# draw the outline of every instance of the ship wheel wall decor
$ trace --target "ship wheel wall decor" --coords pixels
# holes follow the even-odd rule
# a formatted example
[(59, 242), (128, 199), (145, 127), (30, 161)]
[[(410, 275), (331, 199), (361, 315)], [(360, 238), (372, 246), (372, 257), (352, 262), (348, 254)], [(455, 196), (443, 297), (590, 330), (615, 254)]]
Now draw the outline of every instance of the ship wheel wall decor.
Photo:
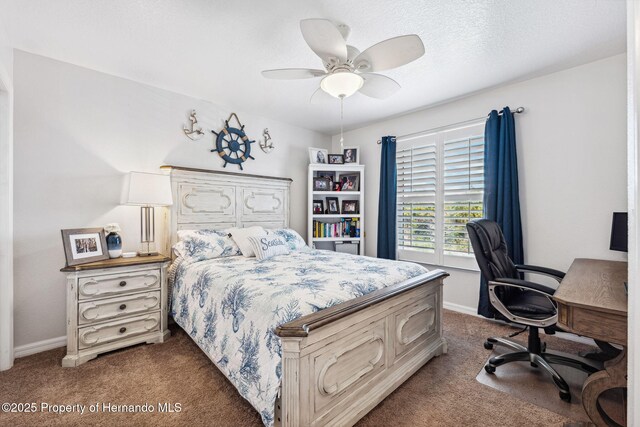
[[(249, 159), (254, 159), (251, 155), (251, 144), (256, 142), (247, 137), (244, 131), (244, 127), (235, 113), (232, 113), (225, 122), (225, 125), (219, 133), (212, 130), (212, 134), (216, 135), (215, 148), (210, 151), (215, 152), (225, 161), (223, 167), (226, 167), (227, 163), (236, 164), (243, 170), (242, 163)], [(239, 128), (230, 127), (229, 122), (234, 116)]]

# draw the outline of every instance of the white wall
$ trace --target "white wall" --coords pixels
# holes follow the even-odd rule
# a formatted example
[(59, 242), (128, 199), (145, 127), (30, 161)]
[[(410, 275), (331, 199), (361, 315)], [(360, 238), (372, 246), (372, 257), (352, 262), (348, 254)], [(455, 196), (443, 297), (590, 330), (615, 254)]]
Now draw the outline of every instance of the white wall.
[[(257, 160), (249, 160), (243, 165), (246, 173), (292, 178), (291, 226), (306, 236), (306, 176), (309, 146), (329, 147), (331, 140), (328, 136), (286, 124), (246, 114), (240, 111), (27, 53), (15, 51), (15, 339), (17, 346), (65, 335), (65, 283), (63, 274), (59, 272), (65, 261), (59, 229), (105, 225), (117, 221), (123, 228), (124, 250), (137, 250), (139, 238), (139, 208), (119, 205), (122, 174), (129, 171), (158, 171), (159, 165), (168, 164), (210, 169), (223, 169), (217, 154), (210, 152), (214, 138), (210, 133), (197, 142), (187, 140), (182, 131), (189, 109), (196, 108), (201, 126), (218, 130), (231, 112), (236, 111), (251, 139), (261, 138), (263, 129), (267, 126), (277, 148), (267, 156), (255, 143), (251, 152)], [(228, 165), (226, 170), (239, 171), (238, 166)]]
[(627, 425), (633, 426), (640, 424), (640, 295), (638, 287), (640, 274), (638, 270), (640, 265), (638, 257), (639, 253), (640, 232), (638, 211), (640, 202), (639, 185), (640, 148), (638, 139), (640, 134), (640, 69), (639, 65), (640, 55), (640, 8), (636, 2), (628, 1), (627, 8), (628, 88), (628, 140), (627, 144), (628, 156), (628, 201), (629, 223), (629, 252), (628, 283), (629, 287), (628, 304), (628, 368), (628, 386)]
[[(612, 259), (624, 259), (624, 254), (609, 251), (611, 212), (627, 210), (626, 182), (626, 58), (624, 54), (538, 78), (493, 89), (448, 103), (380, 122), (345, 133), (345, 146), (360, 145), (362, 162), (367, 166), (366, 207), (368, 213), (366, 250), (368, 255), (375, 255), (379, 182), (380, 146), (375, 143), (382, 135), (398, 136), (435, 128), (485, 116), (492, 109), (524, 106), (527, 112), (516, 116), (517, 143), (521, 202), (526, 261), (566, 271), (575, 257)], [(448, 269), (453, 274), (445, 287), (445, 302), (464, 306), (474, 310), (477, 305), (479, 273)], [(339, 136), (333, 136), (333, 150), (339, 150)]]
[(13, 363), (13, 313), (12, 309), (13, 293), (13, 49), (8, 46), (6, 35), (0, 21), (0, 370), (9, 369)]

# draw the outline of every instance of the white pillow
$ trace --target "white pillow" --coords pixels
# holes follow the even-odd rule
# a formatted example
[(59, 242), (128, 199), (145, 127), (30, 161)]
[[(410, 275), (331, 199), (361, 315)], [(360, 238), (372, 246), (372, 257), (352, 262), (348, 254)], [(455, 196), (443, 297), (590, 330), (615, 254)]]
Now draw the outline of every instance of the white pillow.
[(285, 240), (278, 236), (273, 234), (271, 234), (261, 237), (250, 236), (247, 239), (252, 246), (256, 257), (259, 260), (270, 258), (277, 255), (288, 254), (291, 252), (288, 244)]
[(243, 256), (248, 257), (254, 257), (255, 255), (253, 247), (249, 241), (248, 242), (248, 237), (263, 237), (267, 235), (267, 231), (263, 228), (259, 226), (253, 226), (246, 228), (233, 228), (228, 230), (229, 234), (233, 240), (240, 249)]
[(241, 255), (239, 248), (231, 238), (229, 238), (226, 232), (215, 230), (201, 229), (203, 230), (182, 230), (177, 233), (180, 241), (173, 246), (174, 253), (178, 256), (183, 258), (189, 262), (194, 262), (222, 257)]
[(268, 232), (273, 233), (283, 238), (288, 244), (291, 251), (295, 251), (300, 250), (307, 247), (307, 246), (304, 240), (295, 230), (291, 229), (273, 229)]

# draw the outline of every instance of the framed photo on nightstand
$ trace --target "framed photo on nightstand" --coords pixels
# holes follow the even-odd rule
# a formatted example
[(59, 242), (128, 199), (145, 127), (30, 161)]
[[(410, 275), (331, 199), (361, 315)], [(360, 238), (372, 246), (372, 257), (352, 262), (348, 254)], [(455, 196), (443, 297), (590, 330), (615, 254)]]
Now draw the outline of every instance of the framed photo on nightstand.
[(71, 229), (61, 230), (67, 266), (77, 265), (97, 261), (104, 260), (109, 258), (104, 231), (102, 228), (85, 228), (81, 229)]

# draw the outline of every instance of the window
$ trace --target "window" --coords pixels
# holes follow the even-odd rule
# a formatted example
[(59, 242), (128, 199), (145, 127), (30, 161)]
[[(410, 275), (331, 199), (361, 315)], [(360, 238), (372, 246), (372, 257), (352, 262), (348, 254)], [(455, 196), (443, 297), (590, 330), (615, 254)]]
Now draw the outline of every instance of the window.
[(478, 269), (466, 230), (466, 224), (470, 219), (482, 217), (484, 180), (484, 123), (479, 123), (466, 127), (423, 134), (397, 143), (397, 166), (398, 250), (400, 259), (454, 267)]

